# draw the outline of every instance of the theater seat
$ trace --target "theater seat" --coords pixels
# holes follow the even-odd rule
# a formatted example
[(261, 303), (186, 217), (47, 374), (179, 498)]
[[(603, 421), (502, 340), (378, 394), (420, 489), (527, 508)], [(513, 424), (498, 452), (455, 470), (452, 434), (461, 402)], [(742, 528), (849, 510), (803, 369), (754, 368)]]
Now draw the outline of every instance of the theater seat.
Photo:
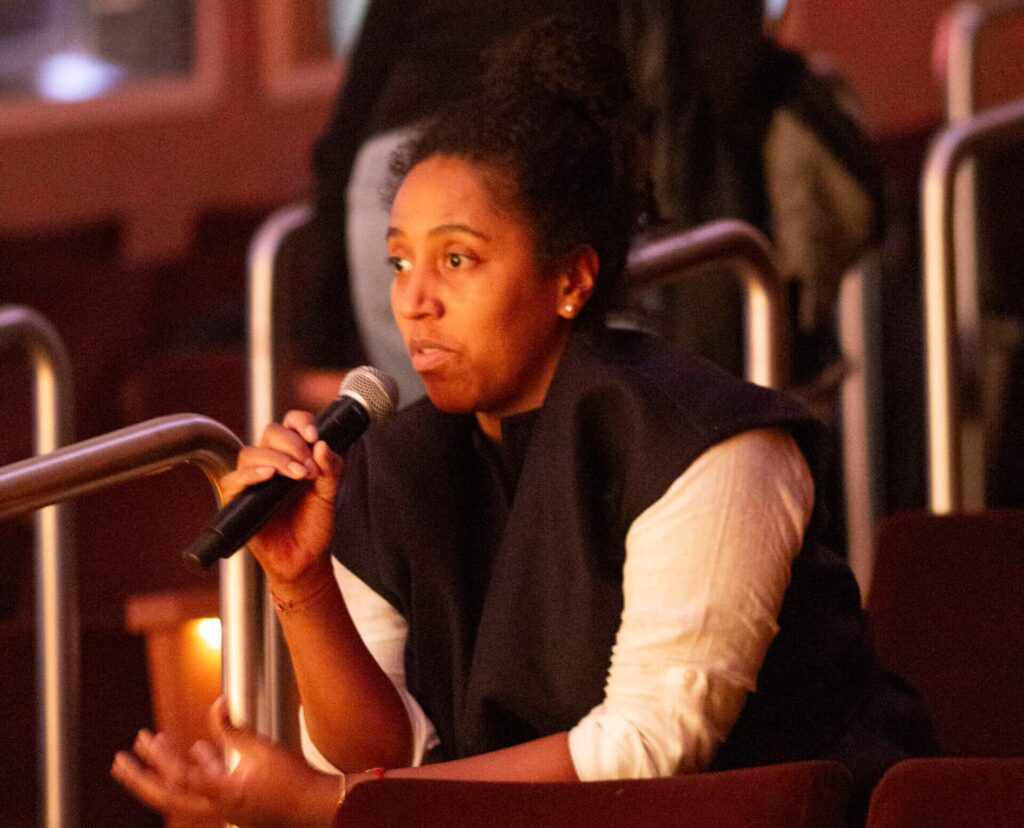
[(646, 826), (715, 826), (721, 828), (824, 828), (844, 826), (850, 786), (849, 772), (837, 762), (811, 761), (674, 778), (582, 783), (507, 783), (388, 779), (355, 787), (338, 815), (337, 828), (416, 828), (420, 826), (500, 826), (504, 828), (642, 828)]
[(990, 510), (976, 514), (936, 515), (924, 512), (897, 514), (887, 519), (879, 529), (875, 570), (866, 606), (874, 624), (876, 649), (885, 665), (910, 681), (922, 695), (932, 717), (938, 738), (949, 756), (1024, 756), (1024, 551), (1024, 510)]
[(907, 760), (894, 765), (875, 788), (871, 801), (866, 828), (1015, 828), (1024, 824), (1024, 758), (931, 758)]

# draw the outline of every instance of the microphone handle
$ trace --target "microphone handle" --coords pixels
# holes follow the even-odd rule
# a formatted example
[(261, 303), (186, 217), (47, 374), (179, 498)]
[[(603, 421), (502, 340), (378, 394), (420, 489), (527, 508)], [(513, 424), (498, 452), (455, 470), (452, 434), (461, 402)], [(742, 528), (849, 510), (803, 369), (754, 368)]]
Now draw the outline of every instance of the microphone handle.
[[(249, 487), (217, 513), (211, 523), (182, 555), (183, 564), (194, 572), (201, 572), (220, 559), (229, 557), (242, 547), (266, 525), (284, 505), (292, 501), (309, 487), (311, 481), (297, 480), (276, 474), (269, 479)], [(342, 453), (364, 432), (370, 423), (370, 418), (365, 408), (350, 396), (343, 395), (322, 411), (316, 421), (319, 436), (336, 453)]]

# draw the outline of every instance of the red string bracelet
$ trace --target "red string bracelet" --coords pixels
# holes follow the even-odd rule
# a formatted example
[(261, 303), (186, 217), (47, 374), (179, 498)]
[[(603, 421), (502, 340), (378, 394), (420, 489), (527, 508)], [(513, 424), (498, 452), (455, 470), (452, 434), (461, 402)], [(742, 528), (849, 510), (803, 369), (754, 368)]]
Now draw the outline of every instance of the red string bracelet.
[(378, 766), (368, 769), (367, 772), (372, 772), (377, 779), (383, 779), (387, 770), (384, 767)]
[(307, 595), (297, 599), (283, 599), (270, 590), (270, 596), (275, 606), (280, 613), (285, 614), (302, 610), (314, 603), (333, 588), (336, 588), (336, 582), (333, 577), (324, 580)]

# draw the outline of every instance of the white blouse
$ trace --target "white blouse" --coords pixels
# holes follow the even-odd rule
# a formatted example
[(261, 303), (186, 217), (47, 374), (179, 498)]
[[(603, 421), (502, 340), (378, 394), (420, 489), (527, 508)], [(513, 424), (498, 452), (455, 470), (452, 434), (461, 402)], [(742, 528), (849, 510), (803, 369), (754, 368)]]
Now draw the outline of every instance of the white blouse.
[[(742, 433), (705, 451), (632, 525), (627, 533), (623, 577), (623, 610), (605, 686), (605, 698), (569, 732), (569, 749), (580, 780), (652, 777), (699, 771), (707, 767), (738, 717), (748, 692), (756, 690), (756, 678), (775, 633), (783, 598), (813, 508), (814, 486), (806, 461), (791, 437), (781, 431), (763, 429)], [(397, 688), (406, 706), (413, 733), (412, 765), (418, 765), (437, 742), (435, 729), (406, 687), (403, 656), (408, 624), (395, 608), (335, 560), (336, 577), (356, 627), (372, 654)], [(309, 763), (323, 770), (337, 772), (310, 740), (300, 713), (303, 749)]]

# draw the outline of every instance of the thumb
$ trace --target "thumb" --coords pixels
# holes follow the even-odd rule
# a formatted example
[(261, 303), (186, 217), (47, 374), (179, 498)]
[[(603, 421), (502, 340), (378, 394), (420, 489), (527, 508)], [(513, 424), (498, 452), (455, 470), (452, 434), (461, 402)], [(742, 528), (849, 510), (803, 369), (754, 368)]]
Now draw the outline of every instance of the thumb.
[(267, 741), (256, 730), (247, 724), (235, 725), (231, 720), (227, 702), (223, 697), (219, 697), (212, 705), (209, 712), (209, 727), (214, 740), (226, 749), (232, 749), (243, 752)]
[(218, 742), (225, 743), (242, 731), (242, 728), (238, 727), (231, 722), (227, 701), (224, 697), (220, 695), (209, 709), (208, 723), (211, 734)]

